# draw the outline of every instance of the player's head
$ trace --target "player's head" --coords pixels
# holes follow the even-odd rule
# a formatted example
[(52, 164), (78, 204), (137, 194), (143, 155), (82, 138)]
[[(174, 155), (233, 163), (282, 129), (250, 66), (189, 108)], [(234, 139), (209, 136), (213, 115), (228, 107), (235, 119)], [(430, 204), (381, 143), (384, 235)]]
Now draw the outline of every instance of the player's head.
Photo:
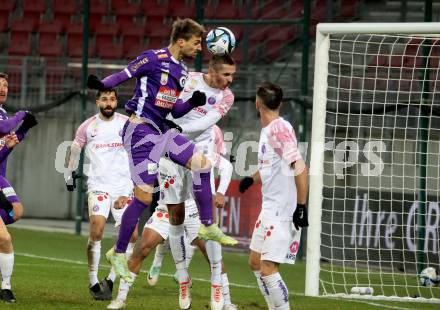
[(273, 83), (269, 82), (265, 82), (257, 88), (256, 99), (256, 108), (258, 112), (261, 112), (261, 109), (271, 110), (272, 111), (276, 111), (280, 108), (282, 101), (283, 97), (283, 93), (281, 87)]
[(228, 87), (232, 82), (236, 71), (236, 67), (235, 62), (231, 56), (226, 54), (224, 55), (213, 55), (209, 63), (208, 73), (211, 78), (212, 87), (220, 89), (224, 89)]
[(115, 89), (111, 89), (107, 90), (99, 90), (96, 95), (96, 103), (100, 111), (100, 113), (103, 117), (107, 118), (111, 118), (114, 114), (116, 110), (117, 106), (117, 93)]
[(202, 42), (202, 36), (205, 31), (204, 27), (195, 21), (189, 18), (181, 19), (178, 18), (173, 24), (170, 39), (170, 43), (172, 46), (176, 45), (179, 49), (180, 55), (184, 58), (189, 58), (194, 59), (198, 52), (202, 50), (201, 44)]
[(0, 72), (0, 105), (4, 104), (6, 101), (8, 93), (8, 75), (5, 73)]

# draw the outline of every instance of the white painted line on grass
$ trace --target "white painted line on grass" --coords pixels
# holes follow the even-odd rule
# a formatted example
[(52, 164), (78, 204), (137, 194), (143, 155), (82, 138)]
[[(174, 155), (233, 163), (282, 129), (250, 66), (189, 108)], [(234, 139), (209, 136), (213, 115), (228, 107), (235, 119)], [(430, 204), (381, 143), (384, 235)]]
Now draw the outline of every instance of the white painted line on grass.
[[(87, 265), (87, 262), (83, 261), (66, 259), (44, 256), (27, 253), (15, 253), (15, 255), (20, 256), (38, 259), (60, 262), (85, 266)], [(358, 303), (362, 303), (382, 308), (394, 309), (403, 310), (412, 310), (412, 308), (407, 308), (389, 305), (372, 302), (363, 300), (343, 299), (346, 301)], [(254, 285), (250, 285), (234, 283), (230, 282), (229, 285), (233, 287), (245, 288), (252, 289), (258, 289), (258, 287)], [(209, 283), (210, 280), (202, 278), (192, 278), (193, 281), (205, 282)], [(289, 295), (296, 296), (304, 296), (304, 294), (293, 292), (289, 292)], [(160, 273), (161, 276), (172, 278), (174, 274)], [(320, 296), (320, 298), (325, 298), (336, 299), (335, 297)], [(104, 265), (100, 267), (108, 269), (111, 267)], [(142, 269), (141, 272), (147, 274), (148, 272)], [(21, 265), (26, 265), (25, 263)]]

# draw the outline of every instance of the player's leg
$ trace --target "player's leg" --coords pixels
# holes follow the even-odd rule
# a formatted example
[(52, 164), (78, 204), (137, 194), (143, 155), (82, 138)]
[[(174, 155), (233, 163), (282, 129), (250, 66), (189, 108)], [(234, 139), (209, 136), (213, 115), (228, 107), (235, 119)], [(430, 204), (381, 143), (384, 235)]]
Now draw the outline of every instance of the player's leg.
[(223, 244), (234, 245), (238, 242), (236, 240), (225, 235), (224, 234), (213, 221), (211, 181), (211, 162), (201, 153), (195, 151), (195, 145), (183, 136), (178, 134), (173, 137), (171, 145), (169, 148), (169, 158), (174, 162), (189, 169), (193, 172), (192, 181), (192, 188), (193, 194), (198, 206), (200, 215), (200, 219), (203, 225), (201, 227), (201, 233), (204, 238), (218, 241)]
[(122, 218), (116, 246), (106, 253), (106, 257), (115, 268), (116, 272), (127, 281), (131, 281), (124, 253), (125, 253), (130, 239), (142, 213), (152, 202), (152, 195), (154, 191), (154, 183), (157, 178), (158, 162), (163, 153), (163, 147), (164, 139), (154, 127), (146, 123), (136, 124), (129, 120), (124, 126), (122, 134), (124, 147), (127, 151), (129, 159), (130, 173), (132, 180), (135, 185), (134, 194), (134, 198), (126, 208)]
[(262, 279), (260, 270), (261, 268), (261, 253), (266, 232), (264, 227), (260, 218), (258, 218), (255, 225), (251, 240), (250, 247), (250, 253), (248, 263), (256, 278), (259, 289), (265, 300), (268, 306), (268, 310), (274, 310), (275, 308), (269, 291)]
[(158, 244), (155, 251), (155, 255), (151, 266), (148, 273), (147, 280), (147, 281), (150, 286), (154, 286), (156, 285), (159, 278), (161, 266), (162, 266), (163, 260), (166, 254), (170, 249), (169, 242), (168, 240), (163, 240), (165, 241), (159, 244)]
[(189, 309), (191, 305), (191, 294), (190, 290), (191, 284), (191, 280), (188, 273), (186, 262), (186, 240), (184, 228), (185, 210), (185, 203), (180, 203), (178, 204), (167, 204), (170, 219), (169, 240), (170, 247), (174, 262), (175, 262), (177, 273), (177, 277), (179, 284), (179, 305), (181, 309)]
[(107, 300), (111, 299), (111, 295), (106, 295), (98, 279), (98, 272), (101, 253), (101, 242), (103, 235), (105, 225), (110, 211), (111, 199), (108, 193), (101, 191), (91, 191), (88, 195), (88, 208), (90, 228), (89, 231), (89, 236), (87, 244), (88, 272), (89, 276), (89, 291), (93, 298), (97, 300)]
[[(133, 252), (128, 261), (128, 266), (130, 271), (131, 277), (134, 281), (139, 273), (144, 260), (151, 252), (157, 245), (164, 241), (164, 239), (160, 233), (155, 229), (148, 228), (146, 227), (143, 232), (141, 240), (135, 247)], [(110, 309), (120, 309), (124, 307), (127, 296), (131, 286), (132, 286), (133, 282), (127, 282), (121, 278), (118, 291), (118, 294), (115, 300), (112, 301), (107, 308)]]
[(22, 216), (23, 212), (23, 207), (15, 191), (8, 181), (4, 177), (0, 176), (0, 269), (2, 280), (0, 294), (0, 299), (6, 302), (15, 303), (16, 299), (12, 291), (11, 283), (14, 261), (14, 254), (11, 235), (9, 233), (6, 226), (12, 224)]
[(11, 282), (11, 278), (13, 270), (14, 260), (14, 255), (11, 236), (8, 231), (5, 224), (1, 218), (0, 220), (0, 270), (2, 278), (0, 295), (0, 299), (5, 302), (15, 303), (16, 299), (12, 291)]
[(262, 260), (260, 270), (261, 274), (261, 278), (271, 297), (275, 309), (286, 310), (290, 310), (289, 300), (289, 296), (288, 289), (279, 272), (279, 263), (274, 262), (270, 261)]

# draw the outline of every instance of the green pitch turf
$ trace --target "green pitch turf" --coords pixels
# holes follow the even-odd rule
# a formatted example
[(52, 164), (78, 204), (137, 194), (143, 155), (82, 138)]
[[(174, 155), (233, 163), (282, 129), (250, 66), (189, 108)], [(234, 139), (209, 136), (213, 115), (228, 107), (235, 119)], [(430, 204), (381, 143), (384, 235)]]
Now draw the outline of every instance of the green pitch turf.
[[(16, 253), (14, 271), (12, 282), (17, 301), (14, 305), (0, 303), (0, 309), (105, 309), (109, 302), (93, 301), (88, 292), (88, 278), (86, 260), (86, 242), (87, 238), (68, 234), (43, 232), (10, 228)], [(291, 309), (326, 309), (330, 310), (375, 309), (440, 309), (440, 305), (405, 302), (394, 302), (354, 300), (304, 297), (304, 283), (305, 265), (303, 261), (293, 266), (283, 266), (281, 271), (290, 293)], [(146, 271), (150, 266), (152, 255), (145, 261), (142, 272), (137, 279), (129, 294), (126, 309), (141, 309), (156, 310), (178, 309), (177, 288), (171, 276), (175, 271), (170, 253), (165, 259), (158, 284), (154, 287), (149, 287), (146, 280)], [(251, 310), (266, 310), (264, 301), (257, 288), (255, 279), (247, 265), (247, 254), (224, 253), (223, 257), (228, 270), (232, 300), (240, 309)], [(193, 284), (192, 294), (193, 298), (192, 310), (209, 309), (210, 288), (209, 283), (209, 267), (197, 251), (190, 268)], [(101, 279), (109, 272), (109, 265), (102, 258), (100, 272)], [(106, 238), (101, 246), (103, 252), (111, 246), (112, 241)], [(114, 295), (117, 290), (116, 284)]]

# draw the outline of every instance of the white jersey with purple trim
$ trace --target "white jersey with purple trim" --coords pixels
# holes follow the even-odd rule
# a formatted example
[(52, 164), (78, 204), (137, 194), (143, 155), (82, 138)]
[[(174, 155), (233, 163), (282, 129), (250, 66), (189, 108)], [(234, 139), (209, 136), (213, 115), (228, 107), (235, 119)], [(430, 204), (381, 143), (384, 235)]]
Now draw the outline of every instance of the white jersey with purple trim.
[(223, 89), (225, 90), (210, 87), (204, 80), (204, 74), (199, 72), (190, 72), (184, 88), (180, 96), (183, 101), (186, 101), (192, 97), (193, 92), (197, 90), (206, 94), (206, 101), (205, 105), (197, 107), (193, 109), (185, 115), (177, 119), (172, 119), (175, 123), (182, 127), (184, 135), (194, 142), (196, 145), (200, 143), (202, 144), (209, 143), (212, 138), (212, 126), (228, 113), (234, 102), (234, 96), (229, 88)]
[(296, 208), (297, 198), (297, 193), (294, 176), (294, 171), (291, 167), (291, 164), (302, 158), (297, 146), (297, 141), (294, 130), (290, 123), (279, 117), (273, 121), (261, 130), (258, 154), (258, 169), (260, 174), (262, 185), (262, 208), (261, 215), (266, 218), (275, 218), (282, 221), (291, 221), (294, 212)]
[(88, 177), (87, 184), (88, 188), (88, 192), (95, 191), (99, 191), (108, 192), (115, 196), (130, 196), (133, 189), (133, 185), (130, 175), (128, 154), (124, 149), (121, 136), (123, 127), (128, 117), (116, 112), (111, 120), (104, 120), (99, 117), (99, 114), (94, 115), (81, 124), (76, 133), (74, 143), (81, 148), (85, 147), (86, 163), (84, 166), (84, 172)]

